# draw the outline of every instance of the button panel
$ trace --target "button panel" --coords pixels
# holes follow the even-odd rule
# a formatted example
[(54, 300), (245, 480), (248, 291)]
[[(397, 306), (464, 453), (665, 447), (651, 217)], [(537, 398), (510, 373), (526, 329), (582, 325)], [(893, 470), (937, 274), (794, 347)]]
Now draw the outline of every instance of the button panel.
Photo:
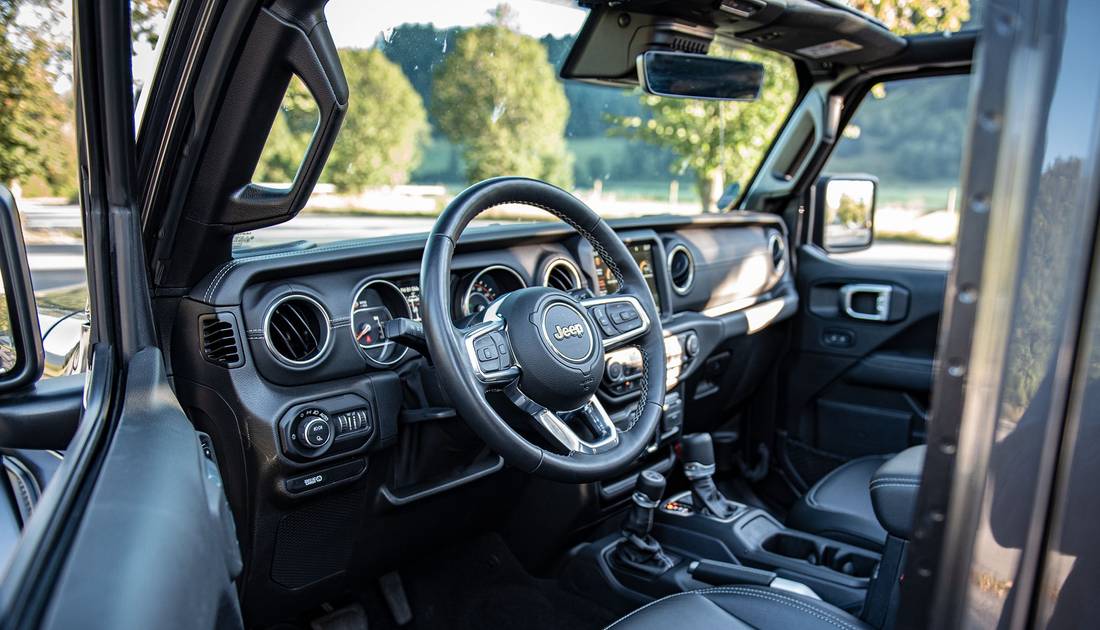
[(473, 341), (473, 349), (482, 372), (488, 374), (512, 367), (513, 363), (503, 331), (493, 331), (476, 337)]

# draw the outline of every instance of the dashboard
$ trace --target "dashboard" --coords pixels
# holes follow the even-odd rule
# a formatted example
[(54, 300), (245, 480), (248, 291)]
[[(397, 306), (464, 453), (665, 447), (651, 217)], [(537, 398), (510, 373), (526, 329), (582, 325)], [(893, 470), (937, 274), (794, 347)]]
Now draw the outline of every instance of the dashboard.
[[(231, 504), (241, 520), (242, 545), (253, 550), (252, 587), (284, 597), (306, 597), (312, 587), (338, 574), (351, 560), (353, 531), (357, 547), (380, 562), (406, 547), (370, 544), (407, 528), (412, 513), (431, 523), (437, 502), (492, 495), (516, 483), (499, 456), (488, 450), (457, 415), (428, 358), (386, 336), (386, 323), (397, 318), (419, 321), (424, 294), (419, 279), (425, 235), (403, 235), (238, 258), (221, 265), (177, 303), (169, 354), (175, 391), (197, 429), (212, 436)], [(644, 456), (646, 466), (670, 466), (669, 443), (692, 423), (720, 421), (751, 396), (776, 361), (783, 334), (771, 330), (799, 308), (782, 222), (772, 215), (741, 212), (705, 217), (656, 217), (610, 222), (641, 269), (658, 308), (666, 346), (665, 407), (659, 430)], [(508, 292), (539, 285), (596, 296), (616, 292), (614, 275), (589, 243), (562, 223), (494, 225), (465, 232), (451, 262), (452, 320), (459, 326)], [(629, 344), (609, 352), (596, 394), (612, 421), (625, 427), (639, 395), (642, 356)], [(601, 482), (588, 497), (596, 513), (628, 496), (637, 471)], [(480, 510), (449, 510), (446, 517), (479, 518)], [(319, 545), (319, 553), (301, 549), (306, 538)], [(318, 533), (316, 523), (332, 523), (336, 530)]]

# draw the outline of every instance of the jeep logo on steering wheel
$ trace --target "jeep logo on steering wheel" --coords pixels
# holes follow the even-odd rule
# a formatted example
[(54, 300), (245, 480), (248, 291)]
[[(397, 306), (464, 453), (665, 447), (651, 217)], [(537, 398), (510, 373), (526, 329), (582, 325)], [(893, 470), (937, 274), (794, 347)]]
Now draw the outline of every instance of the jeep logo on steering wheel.
[(554, 335), (553, 335), (555, 339), (560, 341), (570, 337), (582, 337), (584, 334), (584, 328), (582, 324), (578, 323), (569, 326), (565, 326), (557, 325)]
[(579, 309), (567, 303), (558, 301), (550, 304), (543, 310), (541, 325), (543, 339), (554, 355), (571, 363), (580, 363), (590, 359), (594, 350), (593, 334)]

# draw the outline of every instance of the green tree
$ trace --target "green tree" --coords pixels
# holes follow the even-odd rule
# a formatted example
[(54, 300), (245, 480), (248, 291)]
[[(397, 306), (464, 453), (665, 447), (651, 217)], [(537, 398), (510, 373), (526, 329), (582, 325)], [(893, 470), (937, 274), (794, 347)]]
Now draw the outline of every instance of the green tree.
[(511, 16), (503, 5), (494, 14), (495, 23), (466, 30), (456, 37), (454, 49), (437, 69), (434, 84), (435, 90), (431, 107), (440, 131), (451, 141), (461, 146), (468, 180), (475, 181), (499, 175), (520, 175), (542, 179), (563, 187), (571, 187), (573, 178), (572, 157), (565, 144), (564, 133), (569, 117), (568, 101), (543, 46), (538, 40), (518, 33), (508, 26)]
[[(62, 54), (59, 42), (51, 36), (57, 18), (41, 11), (40, 24), (33, 26), (20, 19), (22, 10), (29, 4), (24, 2), (0, 1), (0, 182), (8, 186), (35, 176), (56, 179), (67, 162), (59, 152), (51, 149), (52, 145), (61, 141), (67, 110), (63, 98), (52, 88), (58, 79), (58, 61)], [(69, 172), (68, 176), (75, 179), (75, 172)]]
[[(389, 60), (377, 49), (341, 49), (339, 53), (350, 91), (349, 109), (320, 181), (333, 184), (342, 192), (357, 191), (370, 186), (396, 185), (407, 182), (410, 173), (419, 164), (422, 145), (428, 134), (427, 115), (420, 98), (398, 66)], [(253, 177), (258, 182), (285, 183), (293, 180), (318, 123), (318, 113), (315, 101), (301, 81), (295, 77), (288, 88), (278, 116), (273, 125)]]
[(640, 139), (648, 143), (670, 149), (680, 158), (671, 166), (674, 173), (693, 172), (704, 211), (713, 211), (727, 184), (736, 182), (744, 186), (757, 167), (787, 113), (792, 107), (797, 91), (797, 81), (791, 61), (779, 55), (757, 50), (740, 49), (729, 52), (716, 47), (715, 54), (741, 60), (762, 63), (765, 69), (765, 82), (758, 100), (750, 102), (729, 102), (671, 98), (643, 95), (641, 101), (647, 111), (640, 116), (611, 118), (620, 126), (609, 133)]
[(881, 21), (893, 32), (903, 35), (910, 34), (960, 30), (971, 18), (970, 0), (844, 0), (846, 4)]
[(339, 51), (350, 93), (349, 109), (323, 175), (323, 180), (336, 185), (342, 191), (358, 190), (368, 186), (395, 185), (407, 182), (410, 174), (420, 163), (422, 146), (427, 139), (429, 130), (425, 108), (420, 97), (398, 66), (377, 49), (347, 49)]

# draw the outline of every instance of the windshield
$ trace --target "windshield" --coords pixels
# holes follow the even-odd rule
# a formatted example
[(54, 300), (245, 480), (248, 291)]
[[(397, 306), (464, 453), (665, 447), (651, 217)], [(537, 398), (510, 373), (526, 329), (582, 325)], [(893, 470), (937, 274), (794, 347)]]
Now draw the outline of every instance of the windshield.
[[(285, 224), (237, 235), (237, 249), (304, 240), (315, 242), (429, 231), (437, 214), (468, 184), (491, 177), (513, 174), (538, 178), (570, 190), (607, 219), (656, 214), (692, 214), (717, 210), (719, 200), (736, 201), (795, 102), (798, 87), (793, 65), (787, 58), (758, 50), (713, 47), (711, 53), (764, 63), (767, 81), (758, 102), (724, 102), (661, 98), (630, 90), (561, 81), (557, 75), (588, 13), (572, 5), (529, 0), (396, 3), (332, 0), (325, 11), (350, 87), (351, 102), (339, 136), (309, 203), (299, 216)], [(271, 186), (288, 186), (316, 126), (316, 110), (305, 88), (295, 79), (284, 100), (282, 113), (271, 132), (252, 181)], [(483, 214), (480, 223), (551, 220), (551, 216), (529, 207), (502, 207)]]
[(831, 0), (866, 14), (878, 20), (893, 32), (900, 35), (908, 35), (942, 33), (948, 34), (959, 31), (979, 28), (985, 0)]

